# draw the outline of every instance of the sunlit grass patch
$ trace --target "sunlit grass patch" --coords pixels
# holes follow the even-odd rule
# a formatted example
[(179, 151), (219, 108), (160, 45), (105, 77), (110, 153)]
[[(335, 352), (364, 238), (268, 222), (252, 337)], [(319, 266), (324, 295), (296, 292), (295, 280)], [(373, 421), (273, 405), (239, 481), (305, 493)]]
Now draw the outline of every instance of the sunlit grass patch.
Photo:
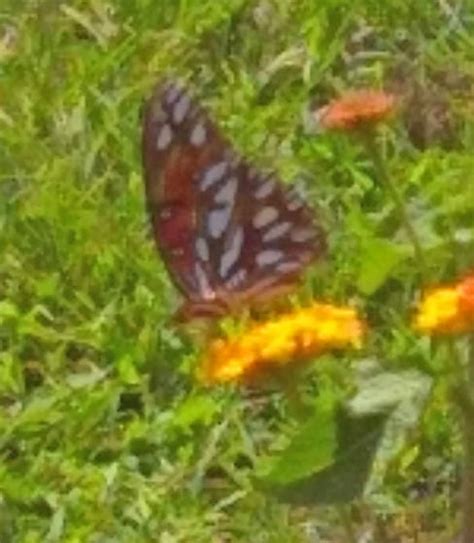
[[(165, 1), (72, 2), (3, 0), (0, 10), (0, 541), (249, 541), (302, 542), (316, 534), (329, 534), (341, 522), (322, 509), (315, 518), (306, 511), (292, 512), (263, 498), (253, 489), (251, 469), (258, 456), (281, 446), (298, 423), (280, 395), (239, 395), (220, 386), (204, 392), (195, 384), (190, 363), (197, 349), (168, 323), (179, 301), (152, 244), (144, 203), (139, 141), (141, 104), (158, 77), (167, 72), (189, 83), (215, 115), (226, 136), (260, 165), (276, 168), (288, 183), (296, 176), (305, 179), (308, 200), (318, 208), (330, 235), (328, 263), (310, 275), (300, 295), (308, 301), (323, 298), (366, 308), (371, 328), (391, 331), (393, 342), (375, 330), (377, 356), (388, 353), (385, 365), (404, 366), (406, 344), (410, 343), (410, 359), (424, 367), (428, 343), (397, 328), (419, 288), (408, 242), (359, 144), (326, 132), (313, 139), (303, 134), (301, 116), (311, 99), (321, 105), (354, 86), (381, 88), (390, 66), (408, 57), (421, 81), (449, 63), (472, 73), (469, 37), (473, 19), (465, 11), (444, 13), (442, 3), (307, 1), (216, 2), (211, 0)], [(447, 149), (430, 144), (439, 140), (423, 136), (428, 146), (415, 148), (402, 121), (395, 119), (380, 140), (384, 163), (406, 199), (408, 212), (426, 250), (431, 282), (442, 284), (454, 276), (453, 268), (466, 269), (473, 265), (473, 119), (465, 114)], [(443, 391), (436, 390), (436, 409), (420, 426), (420, 453), (409, 453), (394, 461), (392, 477), (373, 507), (380, 524), (413, 506), (412, 489), (426, 489), (428, 517), (449, 520), (457, 463), (457, 443)], [(309, 371), (298, 392), (305, 407), (351, 393), (353, 384), (348, 365), (335, 363)], [(443, 120), (435, 99), (425, 110), (432, 124)], [(465, 111), (461, 92), (454, 102), (444, 99), (442, 104)]]

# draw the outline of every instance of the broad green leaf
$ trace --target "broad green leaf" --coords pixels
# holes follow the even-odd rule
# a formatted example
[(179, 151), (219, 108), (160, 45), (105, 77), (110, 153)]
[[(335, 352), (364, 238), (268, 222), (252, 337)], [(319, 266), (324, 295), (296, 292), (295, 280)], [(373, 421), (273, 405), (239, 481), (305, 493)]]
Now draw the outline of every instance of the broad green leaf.
[(389, 277), (393, 269), (405, 258), (405, 254), (402, 249), (393, 243), (387, 240), (376, 238), (368, 238), (362, 244), (361, 251), (359, 255), (360, 265), (357, 281), (357, 287), (363, 294), (368, 295), (373, 293), (384, 284)]
[(372, 365), (372, 361), (361, 362), (357, 376), (358, 392), (349, 402), (349, 407), (354, 414), (361, 415), (384, 412), (395, 408), (404, 415), (404, 419), (411, 424), (416, 420), (421, 407), (425, 402), (431, 387), (432, 379), (427, 375), (413, 369), (397, 372), (387, 372), (373, 373), (377, 367)]
[[(288, 477), (274, 475), (273, 482), (278, 484), (272, 490), (276, 492), (282, 501), (297, 504), (326, 504), (347, 503), (362, 495), (369, 488), (373, 488), (381, 473), (383, 465), (398, 452), (403, 444), (407, 431), (417, 423), (421, 410), (431, 386), (430, 378), (413, 370), (409, 370), (398, 374), (385, 372), (371, 376), (361, 375), (359, 379), (360, 388), (358, 394), (337, 413), (336, 445), (332, 461), (325, 466), (315, 466), (311, 475), (303, 474), (296, 481), (294, 476), (301, 468), (295, 467), (290, 471), (293, 481)], [(298, 451), (298, 442), (293, 442), (287, 450)], [(291, 460), (297, 465), (300, 460), (294, 451)], [(285, 476), (286, 464), (282, 462), (279, 467)], [(316, 448), (320, 445), (315, 438), (312, 447)], [(323, 451), (327, 451), (327, 443), (323, 442)]]
[(20, 315), (17, 307), (12, 303), (8, 301), (4, 300), (0, 302), (0, 322), (2, 323), (6, 320), (16, 318)]
[(207, 424), (211, 422), (219, 407), (215, 400), (209, 395), (192, 395), (177, 407), (173, 419), (174, 424), (183, 428), (189, 428), (194, 424), (198, 423)]
[(392, 372), (385, 372), (369, 375), (362, 370), (358, 378), (359, 390), (355, 397), (347, 404), (353, 414), (360, 416), (365, 416), (376, 413), (391, 412), (376, 456), (378, 480), (374, 478), (371, 482), (371, 488), (381, 483), (384, 467), (394, 456), (398, 454), (406, 442), (407, 435), (417, 425), (432, 386), (432, 380), (429, 376), (418, 371), (410, 369), (396, 373)]
[[(336, 504), (343, 504), (351, 501), (362, 495), (370, 475), (374, 457), (380, 440), (383, 434), (385, 424), (388, 414), (374, 414), (361, 417), (354, 417), (348, 410), (341, 408), (337, 415), (337, 448), (335, 452), (333, 462), (324, 469), (318, 471), (311, 476), (302, 478), (282, 487), (273, 489), (281, 501), (297, 505)], [(318, 448), (318, 442), (314, 441), (313, 447)]]
[(269, 474), (264, 477), (264, 484), (284, 484), (308, 475), (322, 469), (331, 463), (336, 446), (336, 426), (333, 407), (328, 407), (318, 410), (300, 429), (289, 445), (281, 454), (275, 462)]
[(86, 372), (74, 373), (69, 374), (66, 378), (66, 382), (73, 388), (78, 389), (95, 385), (106, 377), (107, 373), (99, 368), (91, 365), (90, 371)]
[(117, 370), (121, 381), (126, 384), (131, 385), (136, 385), (140, 383), (141, 377), (136, 368), (134, 362), (132, 358), (129, 354), (126, 354), (120, 358), (117, 363)]

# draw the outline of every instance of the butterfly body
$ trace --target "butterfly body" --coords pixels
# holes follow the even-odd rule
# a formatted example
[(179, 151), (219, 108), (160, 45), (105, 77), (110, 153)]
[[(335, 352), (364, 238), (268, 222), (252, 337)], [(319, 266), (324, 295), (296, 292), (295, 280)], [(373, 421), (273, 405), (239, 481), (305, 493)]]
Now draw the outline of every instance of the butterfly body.
[(186, 300), (178, 316), (184, 321), (198, 316), (218, 317), (248, 304), (258, 302), (291, 289), (304, 268), (324, 252), (324, 235), (313, 219), (313, 213), (293, 190), (289, 190), (272, 174), (259, 172), (237, 154), (222, 136), (203, 110), (178, 85), (166, 83), (158, 86), (145, 107), (143, 133), (143, 156), (147, 201), (155, 239), (171, 278)]

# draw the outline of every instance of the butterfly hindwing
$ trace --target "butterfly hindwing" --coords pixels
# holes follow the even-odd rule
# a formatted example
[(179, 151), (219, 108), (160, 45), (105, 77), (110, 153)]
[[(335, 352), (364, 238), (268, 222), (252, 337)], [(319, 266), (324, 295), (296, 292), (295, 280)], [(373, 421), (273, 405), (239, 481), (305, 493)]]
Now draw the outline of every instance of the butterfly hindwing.
[(143, 138), (143, 154), (147, 197), (154, 233), (161, 253), (173, 280), (191, 303), (213, 303), (225, 307), (234, 301), (255, 299), (274, 286), (293, 283), (306, 265), (320, 255), (324, 249), (324, 235), (313, 219), (313, 213), (293, 189), (289, 189), (272, 174), (265, 174), (258, 171), (237, 155), (205, 113), (180, 87), (174, 84), (165, 84), (157, 88), (145, 109)]
[(207, 188), (201, 197), (202, 207), (207, 210), (198, 226), (198, 241), (206, 251), (198, 251), (198, 257), (209, 257), (202, 259), (214, 284), (226, 291), (242, 292), (260, 285), (264, 288), (296, 274), (320, 253), (322, 248), (321, 232), (314, 225), (310, 211), (297, 195), (287, 191), (282, 183), (273, 174), (262, 174), (241, 160), (236, 165), (229, 167), (222, 180), (213, 187)]

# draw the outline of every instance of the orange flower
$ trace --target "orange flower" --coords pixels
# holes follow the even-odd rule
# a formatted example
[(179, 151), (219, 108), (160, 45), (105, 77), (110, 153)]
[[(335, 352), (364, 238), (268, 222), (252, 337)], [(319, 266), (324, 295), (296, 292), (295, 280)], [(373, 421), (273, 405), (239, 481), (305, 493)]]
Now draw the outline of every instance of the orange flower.
[(453, 286), (436, 288), (427, 293), (420, 302), (415, 320), (415, 327), (422, 332), (427, 333), (462, 333), (474, 330), (474, 275), (470, 275), (461, 281)]
[(255, 325), (238, 337), (234, 338), (213, 340), (204, 357), (201, 373), (202, 380), (207, 383), (243, 380), (273, 368), (282, 368), (294, 362), (304, 360), (332, 349), (348, 346), (360, 346), (365, 326), (358, 318), (355, 311), (350, 308), (341, 308), (330, 305), (314, 303), (311, 307), (285, 314), (274, 320)]
[(459, 286), (460, 296), (460, 304), (462, 309), (464, 313), (471, 315), (474, 319), (474, 274), (467, 277), (461, 282)]
[(314, 113), (316, 120), (323, 129), (331, 129), (348, 130), (358, 128), (376, 123), (386, 118), (393, 111), (395, 104), (395, 96), (381, 91), (366, 89), (367, 90), (350, 91), (345, 95), (338, 99), (334, 100)]

